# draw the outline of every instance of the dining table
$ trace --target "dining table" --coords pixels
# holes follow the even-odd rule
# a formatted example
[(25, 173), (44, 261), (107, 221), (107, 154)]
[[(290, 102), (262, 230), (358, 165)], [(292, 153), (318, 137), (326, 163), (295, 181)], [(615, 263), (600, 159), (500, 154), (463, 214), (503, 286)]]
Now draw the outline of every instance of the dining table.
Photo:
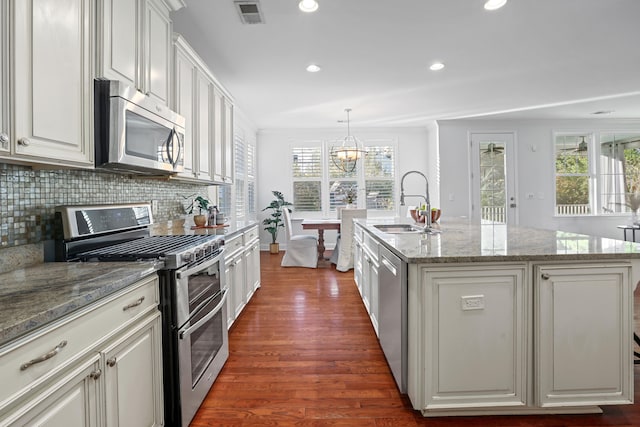
[(303, 230), (317, 230), (318, 236), (318, 259), (321, 260), (325, 259), (324, 254), (325, 250), (324, 241), (324, 230), (335, 230), (340, 231), (341, 221), (340, 219), (305, 219), (301, 222)]

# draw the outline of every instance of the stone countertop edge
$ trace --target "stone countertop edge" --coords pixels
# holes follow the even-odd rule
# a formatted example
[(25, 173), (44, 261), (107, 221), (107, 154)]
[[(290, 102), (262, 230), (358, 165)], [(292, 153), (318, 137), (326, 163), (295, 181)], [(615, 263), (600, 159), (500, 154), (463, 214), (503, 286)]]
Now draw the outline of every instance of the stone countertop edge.
[(234, 221), (226, 224), (227, 226), (220, 228), (208, 228), (192, 229), (190, 225), (185, 225), (185, 221), (182, 219), (178, 220), (170, 221), (154, 224), (151, 228), (152, 235), (221, 235), (223, 240), (232, 237), (249, 229), (254, 226), (259, 225), (258, 221)]
[(68, 263), (63, 262), (45, 263), (23, 268), (0, 274), (0, 346), (31, 332), (127, 287), (156, 272), (163, 264), (153, 261), (132, 262)]
[(373, 226), (377, 224), (414, 223), (408, 218), (395, 218), (371, 218), (354, 220), (365, 227), (369, 235), (407, 263), (441, 263), (543, 261), (590, 261), (624, 259), (640, 259), (640, 244), (626, 241), (575, 233), (500, 224), (472, 224), (468, 219), (454, 219), (442, 220), (433, 227), (442, 232), (435, 234), (411, 233), (399, 234), (384, 233)]

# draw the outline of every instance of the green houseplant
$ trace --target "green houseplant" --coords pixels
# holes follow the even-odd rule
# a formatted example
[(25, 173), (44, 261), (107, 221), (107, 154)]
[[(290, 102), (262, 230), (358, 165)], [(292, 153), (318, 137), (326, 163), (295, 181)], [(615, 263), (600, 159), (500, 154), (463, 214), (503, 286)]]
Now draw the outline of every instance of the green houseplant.
[(198, 214), (194, 214), (194, 217), (193, 217), (195, 225), (201, 227), (206, 225), (207, 219), (207, 209), (210, 204), (209, 200), (201, 196), (197, 196), (193, 201), (190, 207), (187, 212), (189, 214), (193, 214), (195, 209), (198, 209)]
[(275, 254), (279, 253), (279, 245), (277, 241), (278, 232), (280, 227), (284, 227), (283, 218), (283, 209), (289, 209), (284, 207), (293, 204), (284, 200), (284, 195), (278, 191), (272, 191), (275, 198), (269, 205), (261, 211), (271, 210), (270, 216), (269, 216), (263, 220), (264, 229), (270, 233), (272, 237), (272, 242), (270, 245), (270, 253)]

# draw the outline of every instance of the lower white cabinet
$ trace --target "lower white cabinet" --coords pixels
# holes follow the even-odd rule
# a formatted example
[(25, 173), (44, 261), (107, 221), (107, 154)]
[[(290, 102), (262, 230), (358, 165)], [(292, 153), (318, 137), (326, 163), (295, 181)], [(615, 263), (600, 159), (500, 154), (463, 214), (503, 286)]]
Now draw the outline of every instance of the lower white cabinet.
[(408, 305), (409, 317), (409, 365), (416, 374), (408, 373), (408, 388), (416, 409), (427, 410), (457, 407), (524, 406), (527, 402), (527, 352), (530, 334), (525, 303), (528, 299), (528, 285), (525, 279), (526, 264), (501, 266), (497, 265), (481, 266), (425, 267), (418, 270), (420, 286), (409, 288)]
[(354, 226), (354, 278), (366, 309), (375, 331), (378, 336), (378, 304), (379, 282), (378, 274), (380, 265), (379, 262), (379, 256), (378, 243), (368, 235), (364, 234), (360, 225)]
[(536, 267), (534, 277), (536, 293), (535, 316), (535, 337), (538, 404), (545, 407), (633, 403), (633, 349), (629, 338), (632, 334), (633, 300), (629, 277), (629, 265), (549, 265)]
[(227, 313), (228, 313), (228, 327), (231, 327), (253, 295), (255, 291), (260, 285), (260, 257), (258, 231), (258, 226), (256, 225), (225, 240), (225, 278), (229, 291), (230, 295)]
[(102, 353), (104, 365), (104, 379), (106, 387), (106, 425), (111, 426), (163, 426), (162, 388), (161, 341), (161, 327), (160, 312), (150, 317), (141, 324), (118, 339)]
[(27, 425), (50, 426), (160, 426), (164, 424), (160, 313), (158, 309), (158, 278), (155, 274), (117, 293), (0, 348), (0, 378), (4, 379), (0, 394), (0, 426), (22, 426)]

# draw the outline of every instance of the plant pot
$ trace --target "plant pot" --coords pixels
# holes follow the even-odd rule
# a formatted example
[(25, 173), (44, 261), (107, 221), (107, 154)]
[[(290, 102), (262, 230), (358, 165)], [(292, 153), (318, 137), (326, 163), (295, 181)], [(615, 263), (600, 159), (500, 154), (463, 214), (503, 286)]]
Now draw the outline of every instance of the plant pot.
[(197, 226), (201, 227), (206, 225), (207, 220), (207, 216), (205, 215), (194, 215), (193, 219), (196, 226)]
[(270, 253), (273, 254), (278, 254), (279, 252), (279, 243), (275, 242), (277, 243), (271, 243), (270, 246)]

